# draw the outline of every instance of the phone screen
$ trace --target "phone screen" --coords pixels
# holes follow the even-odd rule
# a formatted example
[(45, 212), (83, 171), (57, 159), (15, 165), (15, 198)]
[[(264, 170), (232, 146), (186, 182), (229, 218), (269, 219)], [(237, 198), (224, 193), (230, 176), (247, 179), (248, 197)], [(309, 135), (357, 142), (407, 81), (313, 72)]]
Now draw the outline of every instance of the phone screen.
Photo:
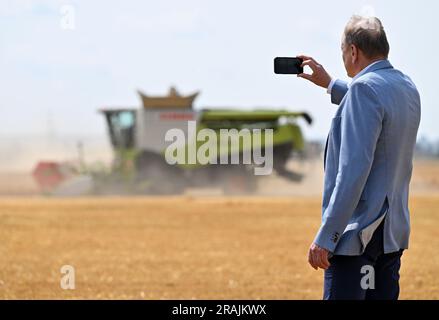
[(298, 74), (303, 73), (303, 67), (301, 67), (303, 60), (299, 58), (293, 57), (295, 58), (289, 57), (276, 57), (274, 60), (274, 72), (277, 74)]

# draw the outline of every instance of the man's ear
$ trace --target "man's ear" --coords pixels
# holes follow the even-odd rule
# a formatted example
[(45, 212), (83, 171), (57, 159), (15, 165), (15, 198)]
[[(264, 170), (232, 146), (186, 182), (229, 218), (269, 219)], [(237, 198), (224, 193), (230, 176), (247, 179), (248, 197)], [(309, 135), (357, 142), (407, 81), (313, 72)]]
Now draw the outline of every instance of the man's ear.
[(355, 64), (357, 62), (358, 58), (358, 53), (359, 53), (357, 48), (354, 44), (350, 45), (351, 55), (351, 60), (352, 64)]

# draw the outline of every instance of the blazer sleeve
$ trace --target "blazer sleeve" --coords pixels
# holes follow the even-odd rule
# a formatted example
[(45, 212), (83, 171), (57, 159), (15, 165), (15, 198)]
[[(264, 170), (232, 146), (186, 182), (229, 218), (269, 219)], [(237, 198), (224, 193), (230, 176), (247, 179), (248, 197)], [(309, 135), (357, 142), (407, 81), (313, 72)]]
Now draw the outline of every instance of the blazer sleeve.
[(344, 81), (338, 79), (336, 80), (335, 80), (334, 84), (331, 90), (331, 102), (334, 104), (339, 105), (344, 97), (348, 90), (348, 83)]
[(334, 188), (327, 207), (323, 213), (321, 226), (314, 241), (315, 244), (333, 253), (359, 201), (372, 166), (377, 141), (381, 133), (384, 114), (384, 108), (379, 104), (377, 95), (367, 83), (361, 82), (355, 82), (348, 91), (342, 112), (339, 164)]

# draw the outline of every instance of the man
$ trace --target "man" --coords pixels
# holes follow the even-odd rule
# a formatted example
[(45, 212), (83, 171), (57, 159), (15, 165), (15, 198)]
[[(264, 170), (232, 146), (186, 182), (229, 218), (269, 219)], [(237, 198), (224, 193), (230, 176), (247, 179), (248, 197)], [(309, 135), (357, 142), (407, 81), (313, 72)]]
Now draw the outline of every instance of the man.
[(303, 73), (298, 76), (327, 89), (333, 103), (339, 105), (332, 122), (325, 149), (325, 172), (322, 211), (322, 224), (309, 251), (309, 262), (314, 269), (325, 269), (324, 284), (324, 299), (397, 299), (399, 295), (399, 278), (400, 260), (403, 250), (408, 248), (410, 228), (408, 202), (409, 183), (411, 178), (413, 152), (420, 120), (420, 98), (417, 90), (410, 78), (392, 67), (388, 59), (389, 45), (380, 19), (353, 16), (345, 28), (341, 47), (343, 60), (348, 76), (353, 78), (350, 85), (340, 80), (334, 80), (312, 57), (300, 56), (313, 71), (312, 75)]

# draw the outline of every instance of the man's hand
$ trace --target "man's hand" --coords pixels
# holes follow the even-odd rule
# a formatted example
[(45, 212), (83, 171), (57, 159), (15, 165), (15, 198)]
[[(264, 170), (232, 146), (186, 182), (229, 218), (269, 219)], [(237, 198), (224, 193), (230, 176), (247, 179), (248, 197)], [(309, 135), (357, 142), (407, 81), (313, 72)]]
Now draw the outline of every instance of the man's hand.
[(297, 76), (308, 80), (319, 86), (327, 89), (331, 81), (331, 77), (326, 71), (323, 67), (323, 66), (318, 63), (311, 57), (303, 55), (300, 55), (297, 57), (303, 59), (302, 67), (307, 66), (309, 66), (313, 72), (312, 74), (308, 74), (304, 73), (298, 74)]
[(325, 270), (329, 268), (330, 264), (328, 260), (328, 255), (329, 251), (326, 249), (322, 248), (317, 245), (313, 243), (310, 248), (309, 250), (308, 261), (311, 266), (316, 270), (319, 268), (325, 269)]

